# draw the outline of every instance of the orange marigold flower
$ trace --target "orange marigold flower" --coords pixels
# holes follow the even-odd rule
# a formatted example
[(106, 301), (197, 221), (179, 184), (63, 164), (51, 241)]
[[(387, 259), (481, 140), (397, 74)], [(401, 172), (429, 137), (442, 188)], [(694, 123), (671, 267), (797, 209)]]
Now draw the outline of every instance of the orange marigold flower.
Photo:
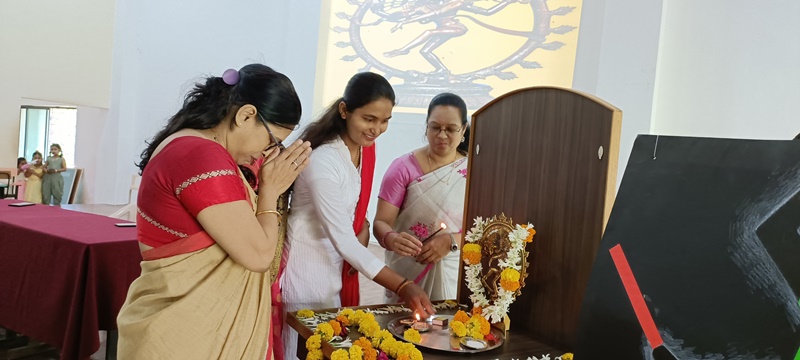
[(360, 338), (353, 342), (353, 345), (359, 345), (362, 349), (366, 350), (369, 349), (373, 349), (372, 344), (367, 338), (362, 336)]
[(519, 281), (513, 281), (501, 280), (500, 284), (502, 288), (510, 292), (514, 292), (520, 288), (520, 284)]
[(328, 322), (331, 326), (333, 330), (333, 336), (338, 336), (340, 333), (341, 335), (342, 329), (341, 324), (336, 320), (332, 320)]
[(465, 312), (462, 310), (458, 310), (453, 319), (455, 321), (459, 321), (463, 323), (466, 323), (469, 319), (469, 315)]
[(472, 314), (473, 316), (476, 315), (482, 316), (483, 309), (479, 306), (475, 306), (472, 311)]
[(365, 349), (364, 352), (364, 360), (377, 360), (378, 352), (375, 350), (371, 348), (369, 349)]
[(350, 323), (347, 317), (343, 315), (339, 315), (336, 317), (336, 321), (340, 322), (343, 326), (349, 326), (350, 324)]
[(485, 335), (489, 335), (491, 331), (491, 325), (487, 319), (483, 317), (480, 318), (481, 329), (481, 333), (485, 336)]
[(526, 243), (532, 242), (533, 238), (536, 233), (536, 230), (532, 227), (528, 229), (528, 235), (526, 239), (525, 240)]
[(401, 354), (395, 359), (398, 360), (410, 360), (410, 356), (407, 354)]

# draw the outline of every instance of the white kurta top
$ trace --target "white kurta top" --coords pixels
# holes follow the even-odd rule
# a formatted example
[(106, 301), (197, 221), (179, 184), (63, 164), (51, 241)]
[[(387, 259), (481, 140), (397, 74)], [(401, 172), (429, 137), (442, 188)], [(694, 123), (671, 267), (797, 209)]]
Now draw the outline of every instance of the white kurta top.
[(341, 138), (320, 146), (312, 152), (310, 163), (296, 180), (291, 202), (291, 212), (288, 218), (287, 240), (284, 256), (289, 256), (282, 280), (282, 298), (289, 312), (304, 308), (316, 309), (340, 306), (341, 276), (343, 261), (347, 261), (368, 278), (372, 279), (385, 266), (384, 262), (376, 257), (359, 242), (353, 231), (353, 223), (361, 186), (359, 170), (353, 166), (348, 149)]
[[(286, 311), (296, 311), (302, 309), (318, 309), (339, 307), (341, 303), (339, 295), (342, 287), (341, 277), (343, 261), (347, 261), (368, 278), (372, 279), (385, 265), (359, 242), (353, 231), (353, 223), (361, 186), (360, 173), (352, 164), (349, 151), (341, 138), (323, 145), (313, 150), (309, 164), (295, 181), (291, 202), (291, 210), (288, 218), (287, 237), (283, 256), (287, 257), (287, 266), (281, 279), (282, 297)], [(297, 334), (289, 325), (283, 325), (283, 340), (286, 359), (296, 359)]]

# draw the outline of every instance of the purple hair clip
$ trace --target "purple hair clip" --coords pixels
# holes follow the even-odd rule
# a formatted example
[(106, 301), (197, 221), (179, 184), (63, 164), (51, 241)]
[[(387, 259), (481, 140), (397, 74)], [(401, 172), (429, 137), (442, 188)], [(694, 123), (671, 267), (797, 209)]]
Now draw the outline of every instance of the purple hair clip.
[(239, 71), (232, 69), (229, 69), (225, 70), (222, 76), (223, 81), (228, 85), (235, 85), (239, 82), (240, 76)]

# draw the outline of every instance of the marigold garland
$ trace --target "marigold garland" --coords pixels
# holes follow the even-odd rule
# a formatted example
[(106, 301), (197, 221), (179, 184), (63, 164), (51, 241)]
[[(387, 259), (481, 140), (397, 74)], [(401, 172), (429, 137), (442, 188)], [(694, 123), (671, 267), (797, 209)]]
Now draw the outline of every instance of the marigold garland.
[(525, 256), (525, 243), (531, 242), (536, 232), (531, 224), (517, 225), (508, 233), (508, 239), (511, 245), (505, 258), (498, 262), (498, 266), (501, 271), (500, 286), (497, 292), (497, 298), (490, 303), (486, 296), (486, 291), (481, 280), (482, 265), (480, 261), (480, 247), (479, 242), (483, 237), (485, 229), (493, 220), (485, 220), (481, 217), (477, 217), (472, 228), (465, 236), (465, 244), (462, 250), (465, 265), (464, 269), (465, 279), (468, 288), (471, 292), (470, 299), (474, 306), (481, 308), (482, 316), (494, 323), (499, 323), (507, 314), (509, 308), (521, 286), (522, 257)]
[[(344, 322), (338, 319), (346, 320), (350, 324), (358, 327), (358, 331), (365, 335), (353, 343), (349, 351), (342, 349), (334, 351), (331, 356), (331, 360), (388, 360), (389, 356), (398, 360), (423, 360), (422, 353), (411, 343), (396, 340), (388, 330), (381, 329), (375, 318), (373, 313), (361, 310), (344, 309), (337, 314), (336, 320), (318, 325), (314, 335), (305, 342), (308, 350), (307, 360), (321, 360), (321, 341), (327, 341), (331, 339), (326, 337), (330, 332), (331, 336), (338, 325), (340, 326), (340, 331), (344, 331)], [(421, 337), (415, 329), (413, 332), (407, 332), (409, 337), (414, 338), (414, 332), (418, 338), (416, 342), (420, 341)]]

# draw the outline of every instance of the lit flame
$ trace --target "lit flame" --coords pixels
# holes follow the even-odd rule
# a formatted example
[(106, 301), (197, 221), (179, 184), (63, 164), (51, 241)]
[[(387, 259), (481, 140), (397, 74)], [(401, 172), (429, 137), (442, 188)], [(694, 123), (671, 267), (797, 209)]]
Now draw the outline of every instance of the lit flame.
[(416, 320), (419, 321), (420, 319), (420, 315), (419, 314), (415, 314)]
[(442, 222), (440, 225), (441, 229), (446, 229), (447, 227), (447, 225), (446, 224)]

